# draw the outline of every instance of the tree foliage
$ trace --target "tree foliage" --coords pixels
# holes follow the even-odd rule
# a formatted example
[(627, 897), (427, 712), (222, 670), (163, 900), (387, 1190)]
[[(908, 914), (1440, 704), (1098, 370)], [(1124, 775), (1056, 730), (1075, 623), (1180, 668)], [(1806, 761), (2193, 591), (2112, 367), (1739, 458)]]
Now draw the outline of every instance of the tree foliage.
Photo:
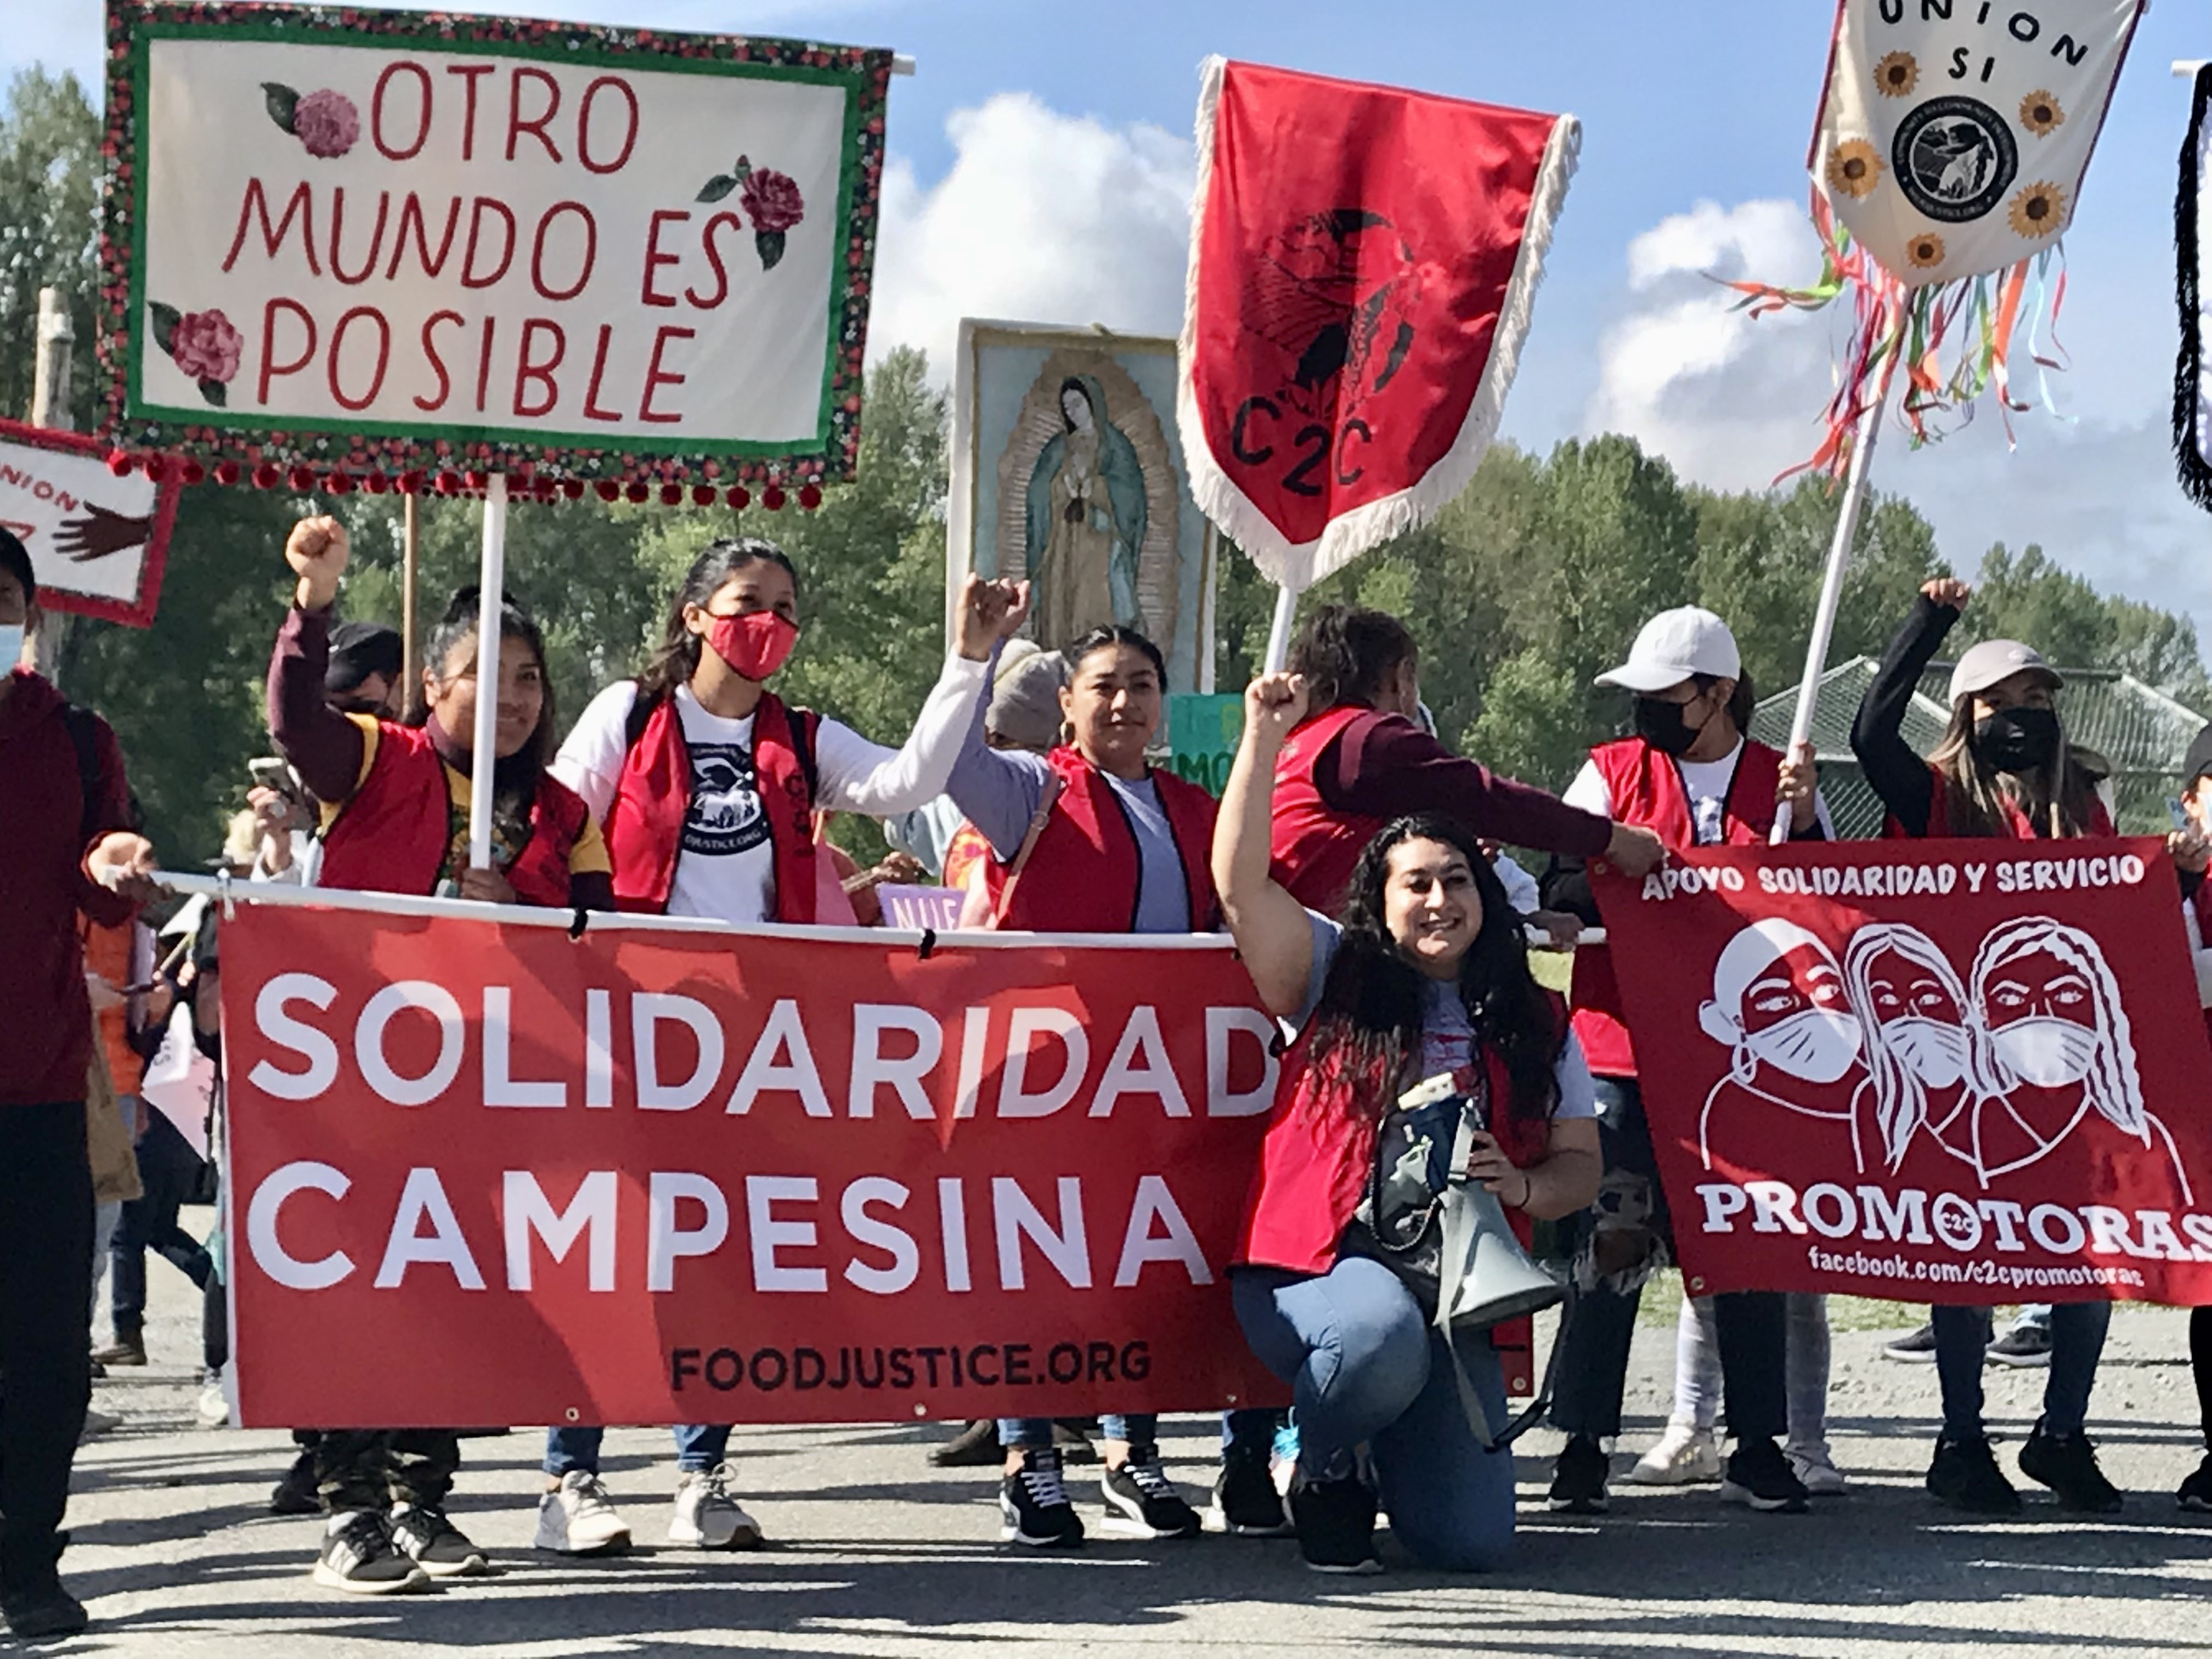
[(20, 420), (30, 413), (35, 369), (39, 291), (44, 286), (58, 286), (68, 295), (76, 337), (76, 367), (67, 402), (77, 428), (88, 425), (94, 404), (94, 299), (97, 288), (97, 202), (100, 166), (99, 117), (73, 73), (53, 77), (34, 65), (15, 74), (0, 113), (0, 411)]

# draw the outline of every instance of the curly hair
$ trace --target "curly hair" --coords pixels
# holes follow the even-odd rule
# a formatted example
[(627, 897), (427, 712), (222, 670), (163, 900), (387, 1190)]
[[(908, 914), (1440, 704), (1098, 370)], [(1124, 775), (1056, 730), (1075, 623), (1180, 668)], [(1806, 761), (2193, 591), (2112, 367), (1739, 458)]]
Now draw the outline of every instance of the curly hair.
[(1343, 931), (1314, 1018), (1310, 1063), (1348, 1109), (1379, 1121), (1392, 1109), (1406, 1066), (1420, 1047), (1428, 980), (1405, 956), (1387, 928), (1384, 896), (1392, 851), (1407, 842), (1428, 841), (1449, 846), (1467, 859), (1483, 913), (1481, 926), (1461, 963), (1457, 989), (1478, 1042), (1499, 1055), (1511, 1084), (1510, 1115), (1523, 1123), (1548, 1121), (1559, 1099), (1554, 1067), (1565, 1045), (1565, 1029), (1548, 994), (1536, 982), (1529, 969), (1522, 924), (1473, 832), (1445, 814), (1425, 813), (1398, 818), (1376, 835), (1364, 850), (1350, 880), (1340, 920)]

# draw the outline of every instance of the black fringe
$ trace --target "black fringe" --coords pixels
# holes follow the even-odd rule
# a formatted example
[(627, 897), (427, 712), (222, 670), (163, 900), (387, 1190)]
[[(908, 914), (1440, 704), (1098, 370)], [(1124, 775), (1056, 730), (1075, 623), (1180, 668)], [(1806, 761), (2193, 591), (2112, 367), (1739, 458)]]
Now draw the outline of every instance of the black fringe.
[(2183, 490), (2201, 507), (2212, 512), (2212, 462), (2208, 462), (2204, 446), (2212, 434), (2199, 430), (2200, 381), (2204, 365), (2204, 343), (2201, 308), (2203, 273), (2199, 270), (2199, 191), (2203, 184), (2199, 163), (2209, 112), (2212, 114), (2212, 64), (2198, 71), (2194, 86), (2191, 117), (2182, 156), (2176, 213), (2177, 289), (2182, 340), (2176, 374), (2174, 401), (2174, 447)]

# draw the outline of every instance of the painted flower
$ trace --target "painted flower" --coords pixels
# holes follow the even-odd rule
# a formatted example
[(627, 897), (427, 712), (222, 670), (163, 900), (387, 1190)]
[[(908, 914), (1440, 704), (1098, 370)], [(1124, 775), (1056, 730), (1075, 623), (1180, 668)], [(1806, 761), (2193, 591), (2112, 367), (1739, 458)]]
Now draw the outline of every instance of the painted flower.
[(1916, 268), (1930, 269), (1942, 265), (1948, 256), (1947, 246), (1941, 236), (1932, 233), (1923, 233), (1911, 239), (1907, 246), (1907, 257)]
[(309, 155), (325, 159), (345, 155), (360, 137), (360, 118), (356, 106), (346, 95), (327, 88), (302, 94), (278, 82), (264, 82), (264, 106), (272, 121), (285, 131), (300, 138)]
[(744, 213), (757, 233), (781, 233), (797, 225), (804, 219), (804, 203), (799, 186), (789, 176), (769, 169), (751, 170), (742, 157), (738, 164), (742, 186), (739, 198)]
[(2026, 240), (2039, 240), (2055, 234), (2064, 226), (2067, 207), (2065, 192), (2057, 185), (2044, 180), (2026, 185), (2014, 198), (2009, 210), (2009, 222), (2015, 234)]
[(220, 309), (188, 313), (155, 301), (148, 307), (148, 319), (155, 341), (198, 386), (205, 401), (219, 407), (226, 404), (228, 384), (235, 377), (242, 360), (243, 337)]
[(2019, 113), (2020, 123), (2026, 131), (2038, 137), (2045, 137), (2065, 122), (2066, 115), (2057, 98), (2047, 90), (2037, 90), (2030, 94), (2022, 100)]
[(1917, 87), (1921, 74), (1917, 60), (1910, 52), (1893, 52), (1881, 59), (1876, 66), (1874, 76), (1878, 91), (1887, 97), (1899, 98), (1910, 95)]
[(1832, 191), (1856, 199), (1869, 196), (1879, 183), (1884, 167), (1873, 144), (1863, 140), (1850, 140), (1836, 147), (1827, 161), (1826, 179)]

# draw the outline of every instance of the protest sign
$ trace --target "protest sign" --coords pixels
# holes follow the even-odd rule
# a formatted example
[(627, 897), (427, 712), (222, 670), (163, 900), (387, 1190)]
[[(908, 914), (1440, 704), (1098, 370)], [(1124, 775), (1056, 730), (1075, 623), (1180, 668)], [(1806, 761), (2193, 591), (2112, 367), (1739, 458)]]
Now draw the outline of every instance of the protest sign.
[(1686, 1284), (1697, 1293), (1753, 1289), (1833, 1292), (1939, 1304), (2137, 1299), (2185, 1304), (2212, 1303), (2212, 1115), (2203, 1105), (2208, 1051), (2172, 866), (2158, 841), (2036, 842), (1954, 840), (1792, 848), (1783, 853), (1697, 848), (1644, 880), (1601, 875), (1595, 886), (1636, 1048), (1644, 1102)]
[(788, 42), (422, 13), (112, 1), (101, 356), (109, 378), (106, 434), (126, 448), (182, 450), (237, 465), (333, 467), (368, 472), (532, 467), (580, 479), (848, 477), (855, 452), (890, 53)]
[(1271, 1026), (1225, 941), (917, 945), (780, 932), (656, 931), (598, 921), (574, 943), (563, 928), (242, 903), (223, 930), (230, 1231), (241, 1421), (258, 1425), (876, 1420), (1221, 1407), (1282, 1398), (1238, 1335), (1224, 1275), (1276, 1080)]
[(1197, 783), (1218, 797), (1224, 789), (1243, 731), (1244, 702), (1242, 695), (1190, 693), (1172, 695), (1169, 699), (1170, 767), (1176, 775)]
[(181, 491), (180, 476), (169, 472), (160, 483), (140, 473), (118, 477), (104, 464), (107, 446), (85, 435), (0, 419), (0, 526), (21, 541), (31, 556), (43, 607), (143, 627), (151, 624), (156, 611), (167, 548)]
[(1198, 118), (1199, 171), (1181, 358), (1180, 428), (1196, 500), (1209, 519), (1282, 589), (1299, 592), (1362, 552), (1413, 527), (1464, 489), (1496, 434), (1530, 320), (1545, 255), (1576, 164), (1581, 129), (1575, 120), (1216, 59), (1207, 62)]

